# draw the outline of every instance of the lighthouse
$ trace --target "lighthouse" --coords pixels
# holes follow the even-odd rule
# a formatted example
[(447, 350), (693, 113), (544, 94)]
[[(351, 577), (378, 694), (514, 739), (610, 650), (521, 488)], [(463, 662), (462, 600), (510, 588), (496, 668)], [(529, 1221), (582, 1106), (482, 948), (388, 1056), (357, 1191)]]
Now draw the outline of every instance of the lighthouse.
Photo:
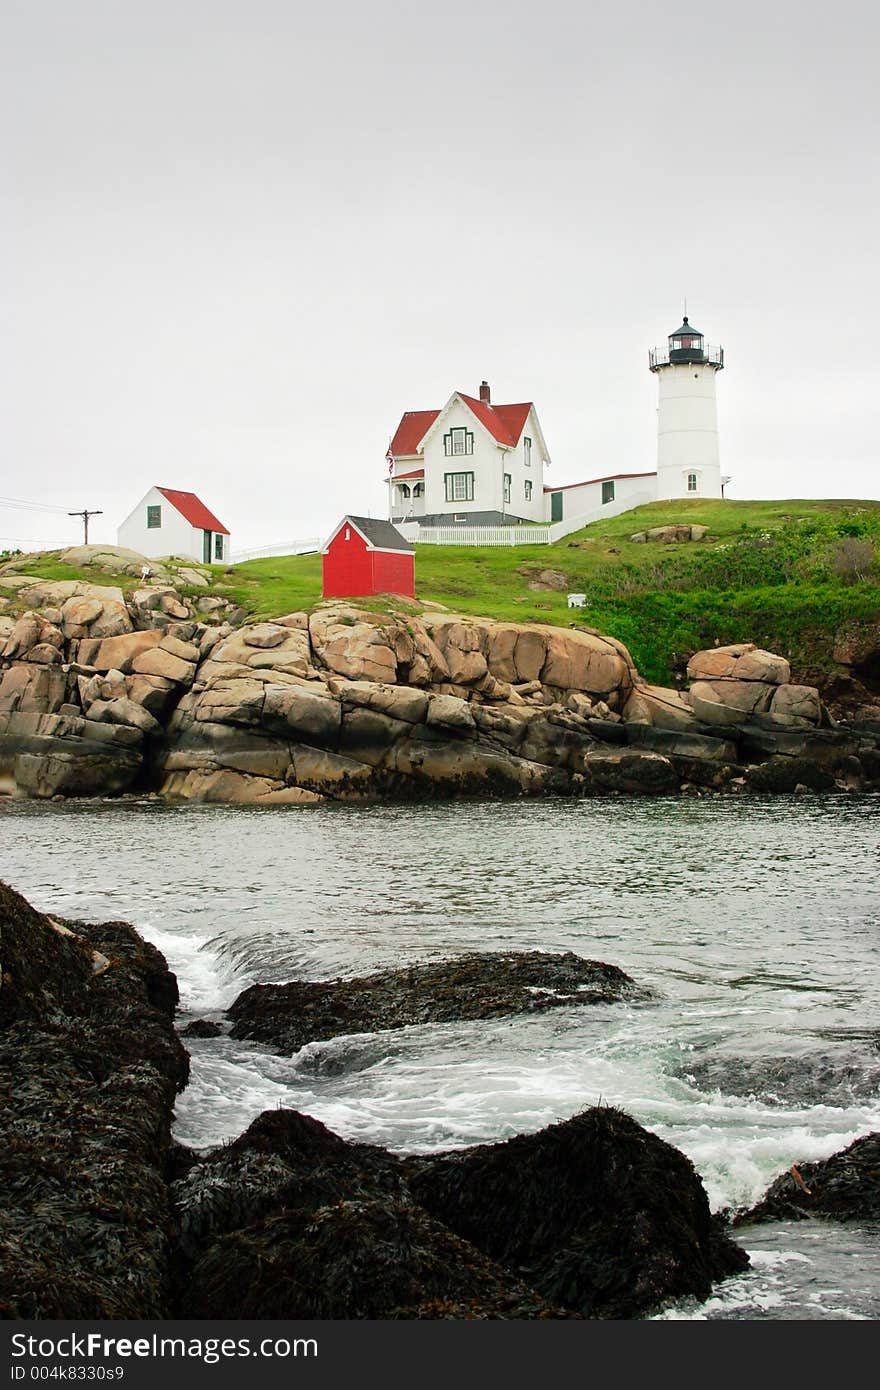
[(681, 326), (669, 335), (667, 347), (649, 351), (649, 369), (657, 375), (659, 384), (658, 422), (657, 500), (682, 497), (722, 497), (718, 436), (715, 379), (724, 364), (723, 348), (706, 344), (702, 333), (691, 325), (685, 314)]

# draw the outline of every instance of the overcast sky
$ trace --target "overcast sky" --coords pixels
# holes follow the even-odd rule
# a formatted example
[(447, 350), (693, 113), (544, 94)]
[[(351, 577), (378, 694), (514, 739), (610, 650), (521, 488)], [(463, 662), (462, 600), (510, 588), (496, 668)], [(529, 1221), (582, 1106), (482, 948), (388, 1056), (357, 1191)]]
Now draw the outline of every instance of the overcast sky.
[[(679, 324), (682, 310), (727, 356), (718, 384), (721, 455), (732, 497), (880, 496), (880, 192), (877, 4), (617, 0), (616, 5), (505, 0), (316, 5), (295, 0), (5, 0), (0, 65), (3, 189), (0, 272), (3, 282), (0, 495), (48, 508), (101, 508), (91, 538), (115, 542), (116, 527), (153, 483), (197, 492), (233, 532), (233, 550), (326, 532), (344, 511), (385, 515), (384, 454), (402, 411), (442, 406), (454, 388), (474, 393), (485, 377), (496, 401), (534, 400), (552, 458), (549, 483), (655, 467), (656, 389), (646, 352)], [(76, 543), (82, 525), (59, 512), (22, 510), (0, 503), (0, 545)]]

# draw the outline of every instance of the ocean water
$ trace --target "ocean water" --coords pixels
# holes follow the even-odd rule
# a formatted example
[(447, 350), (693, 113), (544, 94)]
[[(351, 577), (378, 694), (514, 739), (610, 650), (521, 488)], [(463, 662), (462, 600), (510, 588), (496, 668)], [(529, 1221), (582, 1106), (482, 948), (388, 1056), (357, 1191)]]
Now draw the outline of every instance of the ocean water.
[[(415, 1027), (312, 1044), (288, 1058), (227, 1038), (190, 1041), (193, 1080), (178, 1101), (176, 1133), (184, 1143), (205, 1147), (237, 1135), (263, 1109), (283, 1105), (309, 1112), (341, 1134), (411, 1153), (488, 1141), (541, 1127), (599, 1101), (620, 1106), (693, 1159), (715, 1209), (747, 1207), (790, 1164), (828, 1156), (880, 1124), (880, 797), (840, 797), (556, 800), (259, 809), (206, 806), (171, 808), (146, 800), (45, 804), (10, 801), (0, 804), (0, 874), (39, 908), (70, 917), (128, 919), (164, 952), (181, 983), (182, 1018), (215, 1017), (251, 982), (330, 978), (477, 949), (569, 950), (617, 965), (654, 993), (646, 1002), (562, 1009), (541, 1016)], [(709, 1303), (666, 1310), (666, 1318), (873, 1318), (880, 1314), (880, 1233), (875, 1227), (810, 1221), (743, 1230), (739, 1237), (754, 1256), (751, 1271), (720, 1286)]]

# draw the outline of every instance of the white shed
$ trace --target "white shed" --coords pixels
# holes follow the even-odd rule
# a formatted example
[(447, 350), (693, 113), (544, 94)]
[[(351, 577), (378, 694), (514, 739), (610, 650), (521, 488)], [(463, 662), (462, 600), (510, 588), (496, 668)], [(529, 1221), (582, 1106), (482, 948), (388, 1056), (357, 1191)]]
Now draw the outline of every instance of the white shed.
[(173, 555), (208, 563), (228, 562), (230, 558), (230, 532), (194, 493), (154, 486), (146, 494), (117, 530), (118, 546), (134, 550), (150, 558)]

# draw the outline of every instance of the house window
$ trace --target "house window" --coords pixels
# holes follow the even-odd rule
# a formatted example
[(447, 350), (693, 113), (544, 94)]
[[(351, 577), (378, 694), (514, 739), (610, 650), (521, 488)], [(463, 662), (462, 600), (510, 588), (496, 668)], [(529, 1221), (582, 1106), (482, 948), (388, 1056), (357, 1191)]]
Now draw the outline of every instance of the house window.
[(416, 482), (413, 487), (412, 494), (414, 498), (422, 496), (424, 490), (424, 486), (422, 482)]
[(503, 476), (503, 499), (505, 503), (510, 503), (511, 497), (511, 485), (512, 479), (511, 475), (505, 473)]
[(602, 505), (613, 502), (615, 495), (615, 489), (613, 480), (602, 483)]
[(223, 560), (223, 536), (219, 533), (215, 533), (214, 540), (214, 558), (217, 560)]
[(404, 483), (398, 485), (399, 494), (401, 498), (410, 498), (410, 488), (408, 484)]
[(698, 489), (698, 479), (696, 473), (689, 473), (687, 476), (687, 490), (690, 492), (696, 492)]
[(473, 455), (473, 433), (462, 427), (457, 427), (451, 429), (444, 437), (444, 451), (447, 456)]
[(447, 501), (473, 500), (474, 492), (474, 472), (445, 473), (445, 497)]
[(161, 505), (151, 505), (147, 507), (147, 529), (161, 528)]
[(531, 480), (525, 480), (524, 485), (525, 500), (530, 501), (532, 497), (532, 484)]
[(524, 462), (526, 467), (531, 467), (531, 452), (532, 442), (529, 437), (524, 437), (523, 443), (524, 447)]

